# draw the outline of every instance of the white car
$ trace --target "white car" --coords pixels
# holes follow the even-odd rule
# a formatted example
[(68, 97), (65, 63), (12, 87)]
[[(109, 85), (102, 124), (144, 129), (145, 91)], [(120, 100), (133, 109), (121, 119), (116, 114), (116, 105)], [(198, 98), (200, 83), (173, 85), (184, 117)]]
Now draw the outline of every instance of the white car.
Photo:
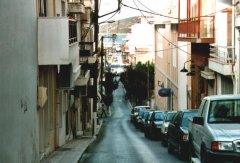
[(164, 119), (162, 127), (161, 126), (162, 142), (163, 146), (167, 146), (168, 139), (167, 136), (168, 126), (170, 121), (172, 120), (176, 113), (176, 111), (168, 111), (165, 116)]

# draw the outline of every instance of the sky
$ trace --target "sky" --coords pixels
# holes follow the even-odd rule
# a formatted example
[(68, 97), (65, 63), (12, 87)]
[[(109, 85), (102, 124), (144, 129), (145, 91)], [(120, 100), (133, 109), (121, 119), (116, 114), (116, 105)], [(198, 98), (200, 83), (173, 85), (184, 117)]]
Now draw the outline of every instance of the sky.
[[(122, 0), (122, 3), (131, 7), (136, 8), (140, 8), (141, 10), (152, 11), (150, 10), (157, 12), (159, 9), (161, 0)], [(113, 14), (111, 14), (107, 16), (102, 17), (99, 22), (109, 20), (117, 20), (135, 16), (142, 16), (141, 12), (137, 10), (121, 5), (121, 9), (119, 13), (118, 13), (113, 16)], [(117, 9), (118, 0), (100, 0), (99, 3), (100, 8), (99, 9), (99, 14), (100, 16), (113, 11)], [(147, 13), (143, 13), (146, 17)]]

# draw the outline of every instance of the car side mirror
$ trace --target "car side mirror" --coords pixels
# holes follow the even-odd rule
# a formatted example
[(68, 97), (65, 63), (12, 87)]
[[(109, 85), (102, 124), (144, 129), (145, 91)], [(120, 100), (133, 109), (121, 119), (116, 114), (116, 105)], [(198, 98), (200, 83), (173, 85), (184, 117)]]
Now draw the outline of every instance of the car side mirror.
[(204, 117), (193, 117), (193, 122), (194, 124), (203, 125), (203, 121), (204, 123), (203, 118)]

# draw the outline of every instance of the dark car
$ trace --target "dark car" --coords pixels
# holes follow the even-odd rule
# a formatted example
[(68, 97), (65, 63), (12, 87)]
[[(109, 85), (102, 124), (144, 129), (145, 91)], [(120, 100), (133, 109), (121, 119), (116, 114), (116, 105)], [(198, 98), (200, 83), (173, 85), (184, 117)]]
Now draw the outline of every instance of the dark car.
[(144, 110), (141, 115), (141, 120), (139, 124), (139, 129), (140, 127), (141, 131), (145, 131), (145, 127), (147, 123), (148, 119), (150, 113), (154, 111), (153, 109), (148, 109), (150, 110)]
[(175, 151), (177, 152), (180, 159), (187, 159), (188, 155), (189, 143), (189, 135), (188, 128), (189, 118), (193, 117), (197, 115), (197, 111), (195, 110), (180, 110), (182, 111), (178, 111), (170, 123), (169, 123), (167, 135), (168, 137), (168, 151), (169, 153), (173, 153)]
[(144, 118), (144, 112), (148, 109), (143, 108), (138, 111), (138, 116), (137, 114), (136, 119), (135, 123), (134, 123), (136, 128), (140, 128), (141, 130), (142, 125), (141, 127), (143, 116)]
[(162, 142), (163, 146), (167, 146), (168, 139), (167, 134), (169, 123), (173, 118), (175, 116), (176, 112), (177, 111), (167, 111), (164, 118), (163, 124), (161, 128), (161, 132)]
[(130, 119), (132, 123), (136, 124), (137, 120), (137, 116), (138, 116), (140, 110), (145, 109), (150, 109), (150, 106), (136, 106), (132, 108), (131, 113)]
[(147, 139), (149, 136), (149, 134), (150, 122), (152, 115), (153, 111), (150, 110), (148, 114), (145, 119), (144, 128), (144, 135)]
[(147, 130), (146, 133), (147, 137), (155, 139), (160, 139), (161, 133), (161, 127), (163, 123), (164, 115), (165, 113), (162, 111), (153, 111), (153, 113), (152, 113), (149, 121), (149, 125)]

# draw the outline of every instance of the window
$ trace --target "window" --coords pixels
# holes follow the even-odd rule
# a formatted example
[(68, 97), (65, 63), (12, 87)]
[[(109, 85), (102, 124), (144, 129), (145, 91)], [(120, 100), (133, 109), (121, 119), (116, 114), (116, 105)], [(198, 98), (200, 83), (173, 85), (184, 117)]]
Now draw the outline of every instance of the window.
[(62, 16), (66, 16), (65, 11), (66, 10), (65, 7), (65, 2), (63, 0), (61, 3), (62, 12)]
[(39, 11), (39, 16), (42, 17), (46, 17), (47, 15), (47, 0), (39, 0), (39, 9), (38, 7)]
[(77, 42), (77, 22), (75, 21), (71, 21), (70, 19), (69, 24), (69, 44), (71, 44)]
[(210, 107), (208, 118), (208, 122), (211, 123), (239, 123), (240, 121), (240, 104), (240, 100), (220, 100), (216, 101), (212, 101)]
[(174, 46), (175, 44), (176, 46), (176, 43), (174, 43), (174, 45), (172, 45), (171, 44), (172, 54), (172, 63), (173, 67), (175, 67), (176, 69), (177, 63), (177, 48)]
[(201, 104), (200, 103), (199, 111), (200, 115), (197, 116), (202, 116), (203, 109), (206, 102), (206, 100), (203, 100)]
[(186, 127), (188, 127), (189, 118), (192, 117), (193, 117), (198, 113), (196, 112), (188, 112), (184, 113), (184, 114), (182, 118), (182, 121), (181, 126)]
[(163, 120), (164, 118), (164, 114), (160, 112), (158, 113), (157, 111), (155, 114), (155, 119), (158, 120)]

